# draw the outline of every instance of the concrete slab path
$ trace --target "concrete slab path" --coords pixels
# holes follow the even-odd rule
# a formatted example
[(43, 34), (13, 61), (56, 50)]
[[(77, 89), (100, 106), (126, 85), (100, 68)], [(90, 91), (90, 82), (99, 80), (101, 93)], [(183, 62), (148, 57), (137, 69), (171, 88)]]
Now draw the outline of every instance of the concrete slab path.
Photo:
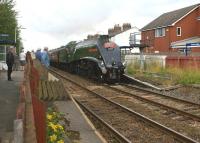
[(54, 104), (58, 109), (61, 112), (65, 114), (65, 118), (70, 122), (69, 129), (72, 131), (78, 132), (80, 135), (80, 137), (79, 142), (84, 143), (104, 143), (106, 142), (98, 132), (98, 131), (93, 128), (90, 124), (83, 113), (81, 113), (81, 111), (76, 105), (73, 101), (58, 101), (54, 102)]
[(3, 136), (4, 136), (6, 132), (12, 132), (13, 130), (13, 123), (16, 118), (16, 111), (19, 99), (19, 93), (20, 95), (19, 88), (21, 81), (22, 83), (23, 77), (23, 71), (13, 71), (12, 73), (12, 77), (13, 81), (8, 81), (7, 78), (7, 72), (5, 71), (0, 71), (0, 141)]

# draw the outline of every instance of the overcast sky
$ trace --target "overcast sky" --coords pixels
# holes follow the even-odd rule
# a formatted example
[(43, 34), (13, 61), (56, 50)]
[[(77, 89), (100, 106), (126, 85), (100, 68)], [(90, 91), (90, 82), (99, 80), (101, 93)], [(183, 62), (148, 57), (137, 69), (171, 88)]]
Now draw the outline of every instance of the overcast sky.
[(75, 40), (81, 40), (85, 38), (89, 34), (93, 34), (98, 33), (107, 34), (107, 30), (112, 27), (116, 24), (131, 23), (131, 25), (136, 27), (141, 28), (163, 13), (195, 4), (199, 3), (199, 0), (55, 0), (16, 0), (16, 8), (19, 13), (18, 20), (21, 27), (26, 28), (21, 30), (21, 35), (25, 50), (35, 50), (38, 48), (43, 48), (45, 46), (49, 47), (49, 49), (54, 49), (66, 44), (70, 41)]

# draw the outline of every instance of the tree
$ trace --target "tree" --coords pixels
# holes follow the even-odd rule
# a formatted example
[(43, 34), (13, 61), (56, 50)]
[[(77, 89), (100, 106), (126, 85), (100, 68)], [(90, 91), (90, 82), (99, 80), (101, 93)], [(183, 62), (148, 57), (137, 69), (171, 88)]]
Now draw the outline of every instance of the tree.
[(14, 9), (15, 5), (15, 2), (12, 0), (4, 0), (4, 1), (0, 3), (0, 34), (8, 34), (8, 37), (5, 37), (9, 40), (11, 40), (17, 43), (15, 43), (16, 49), (16, 51), (19, 52), (19, 47), (21, 39), (19, 35), (20, 31), (17, 20), (17, 13)]

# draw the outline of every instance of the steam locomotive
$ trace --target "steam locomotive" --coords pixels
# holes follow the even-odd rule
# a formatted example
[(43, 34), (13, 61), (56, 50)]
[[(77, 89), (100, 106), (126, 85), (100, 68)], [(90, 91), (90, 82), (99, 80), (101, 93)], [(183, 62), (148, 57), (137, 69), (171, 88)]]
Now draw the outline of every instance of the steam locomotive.
[(65, 70), (81, 75), (87, 76), (87, 77), (95, 79), (102, 81), (120, 81), (121, 76), (124, 72), (125, 66), (122, 64), (121, 59), (120, 49), (118, 45), (113, 42), (109, 40), (109, 36), (107, 35), (101, 35), (96, 38), (97, 39), (85, 40), (80, 42), (72, 41), (70, 42), (65, 46), (50, 51), (50, 62), (51, 66), (52, 66)]

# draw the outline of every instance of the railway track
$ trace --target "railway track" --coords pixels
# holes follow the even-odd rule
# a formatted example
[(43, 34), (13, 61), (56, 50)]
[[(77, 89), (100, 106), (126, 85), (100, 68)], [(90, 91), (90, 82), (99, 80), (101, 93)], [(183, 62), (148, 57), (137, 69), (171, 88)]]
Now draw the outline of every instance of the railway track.
[[(137, 140), (144, 142), (150, 141), (166, 142), (168, 139), (168, 142), (198, 142), (182, 134), (171, 129), (148, 118), (141, 114), (136, 112), (125, 106), (113, 101), (112, 98), (105, 98), (107, 97), (101, 95), (78, 83), (70, 79), (68, 79), (64, 76), (63, 75), (51, 70), (53, 72), (57, 74), (66, 80), (68, 80), (72, 82), (86, 91), (90, 93), (89, 94), (82, 97), (76, 98), (77, 102), (82, 105), (80, 106), (85, 106), (90, 109), (97, 114), (107, 122), (107, 123), (112, 124), (113, 127), (119, 131), (120, 131), (121, 135), (126, 137), (131, 141), (136, 141), (138, 136), (142, 135), (144, 136)], [(121, 126), (117, 125), (121, 123)]]
[(95, 113), (86, 106), (79, 101), (80, 100), (75, 99), (75, 100), (82, 108), (85, 112), (90, 118), (92, 120), (94, 121), (92, 122), (97, 122), (98, 125), (99, 123), (103, 125), (104, 127), (102, 128), (106, 127), (108, 130), (109, 131), (105, 131), (109, 134), (113, 134), (113, 136), (111, 136), (115, 139), (110, 139), (109, 137), (109, 142), (113, 142), (113, 141), (121, 143), (130, 143), (132, 142), (120, 133), (114, 128), (110, 125), (104, 120), (102, 119)]
[(179, 115), (185, 116), (191, 119), (198, 121), (200, 121), (200, 104), (195, 103), (188, 101), (176, 98), (162, 94), (152, 91), (142, 88), (125, 84), (121, 84), (123, 85), (115, 86), (111, 86), (109, 87), (119, 92), (121, 92), (127, 95), (138, 99), (142, 101), (147, 102), (156, 106), (159, 106), (168, 110), (174, 111), (175, 112)]

